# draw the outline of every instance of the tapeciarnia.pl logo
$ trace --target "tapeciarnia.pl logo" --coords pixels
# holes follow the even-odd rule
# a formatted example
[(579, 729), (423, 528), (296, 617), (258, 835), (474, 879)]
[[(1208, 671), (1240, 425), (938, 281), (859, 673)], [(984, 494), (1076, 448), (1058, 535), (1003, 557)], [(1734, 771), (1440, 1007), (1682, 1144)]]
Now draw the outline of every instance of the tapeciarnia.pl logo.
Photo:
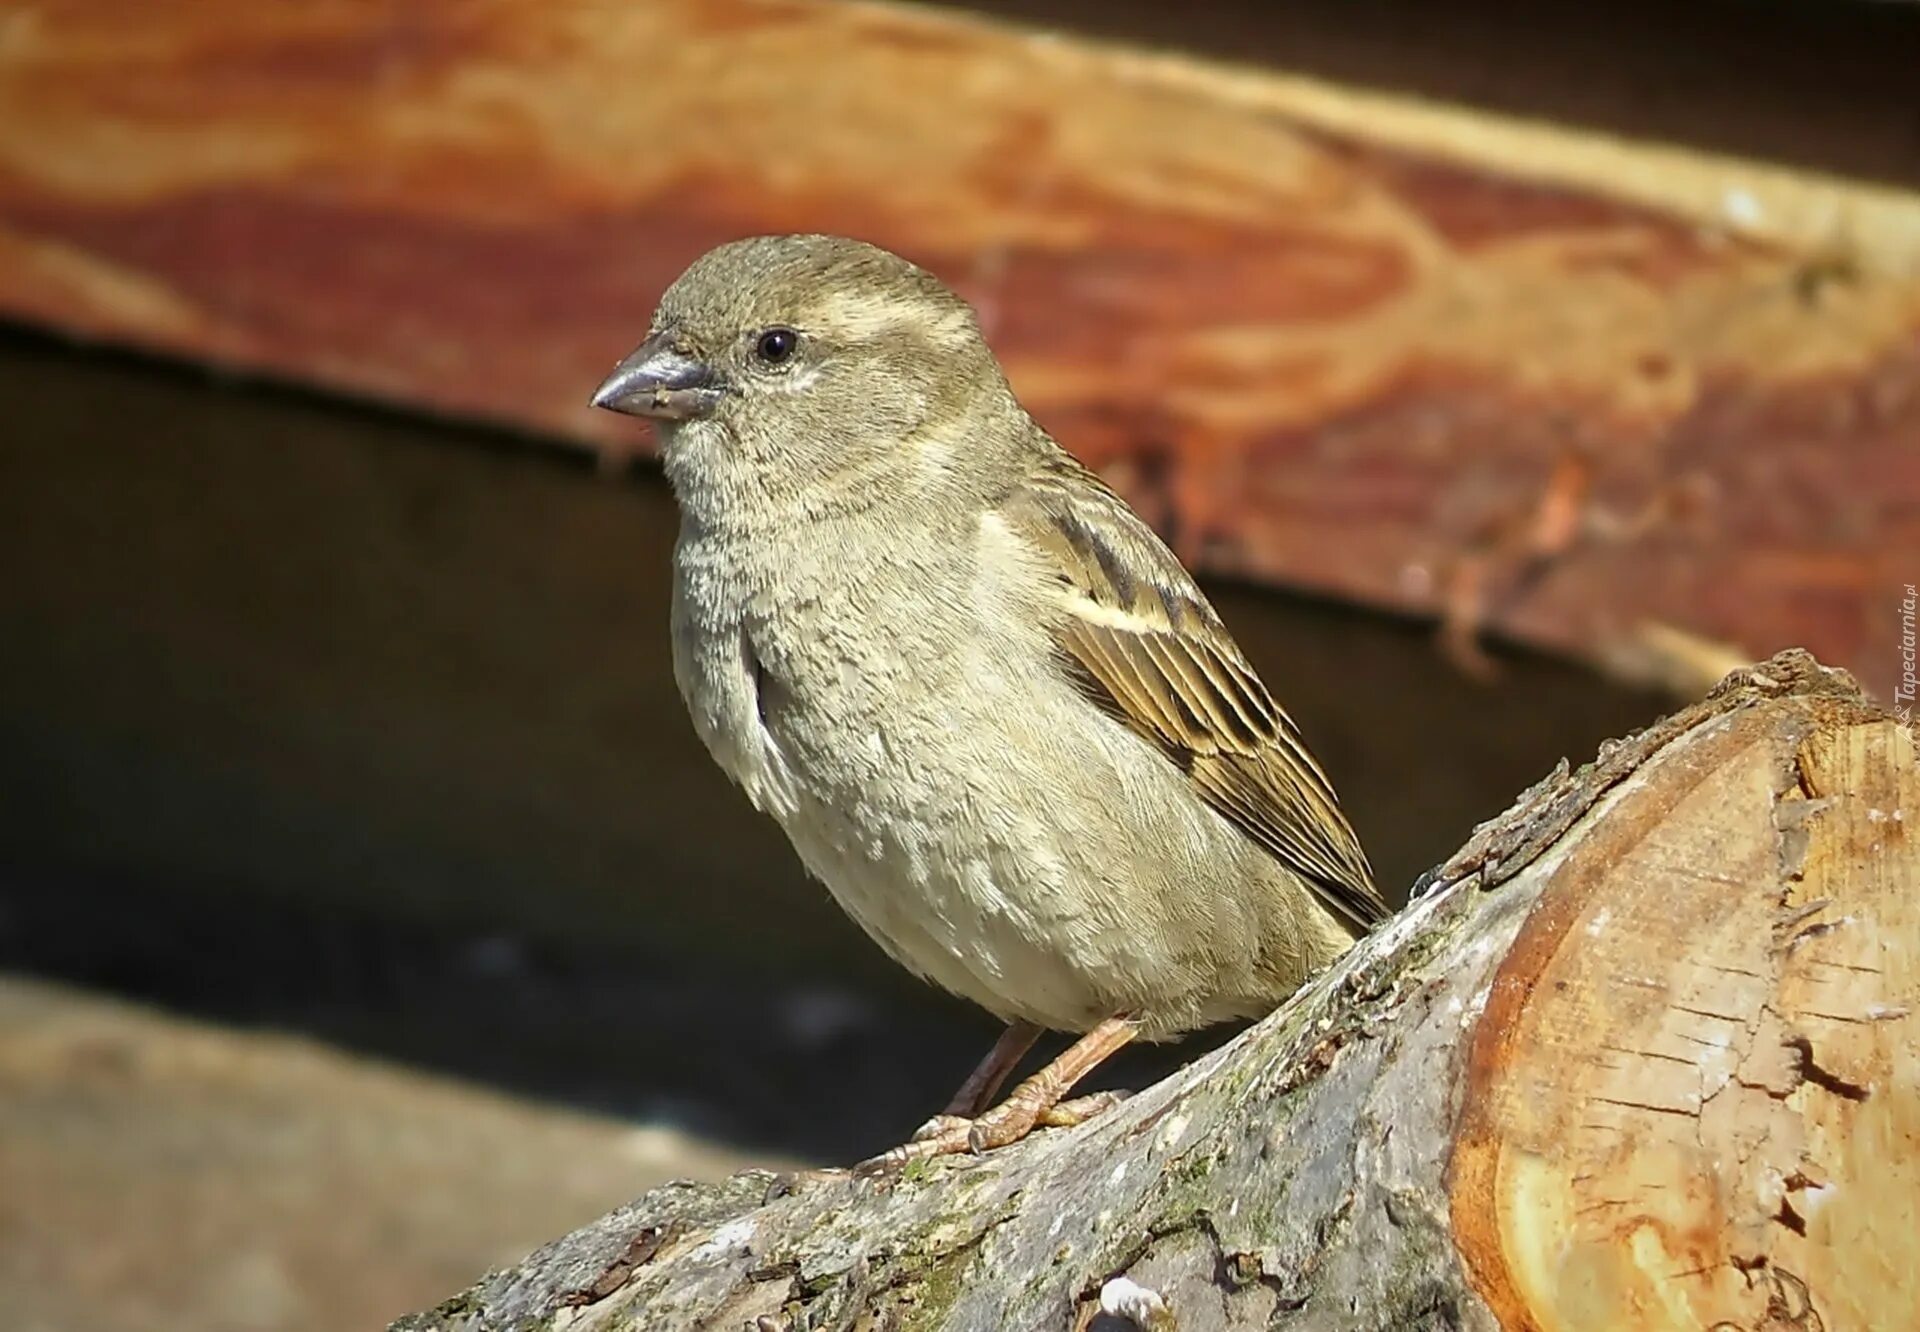
[(1916, 607), (1917, 597), (1915, 584), (1904, 584), (1904, 597), (1901, 603), (1899, 646), (1901, 666), (1894, 696), (1895, 712), (1902, 723), (1911, 725), (1912, 709), (1916, 694)]

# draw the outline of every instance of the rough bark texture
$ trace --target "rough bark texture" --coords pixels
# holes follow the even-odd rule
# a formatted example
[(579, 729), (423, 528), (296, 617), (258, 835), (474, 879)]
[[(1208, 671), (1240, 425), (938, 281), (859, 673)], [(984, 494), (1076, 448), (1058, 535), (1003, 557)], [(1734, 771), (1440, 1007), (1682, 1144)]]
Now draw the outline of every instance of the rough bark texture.
[(1092, 1123), (972, 1160), (945, 1161), (888, 1182), (829, 1179), (786, 1190), (764, 1173), (656, 1191), (395, 1329), (463, 1329), (1119, 1329), (1127, 1279), (1165, 1308), (1133, 1291), (1136, 1321), (1185, 1329), (1336, 1328), (1887, 1328), (1910, 1325), (1911, 1199), (1920, 1195), (1920, 1066), (1912, 1011), (1920, 993), (1920, 771), (1912, 735), (1800, 652), (1732, 676), (1706, 701), (1539, 783), (1439, 869), (1410, 908), (1245, 1036)]
[(1192, 562), (1451, 620), (1463, 646), (1481, 625), (1646, 674), (1692, 658), (1662, 624), (1754, 655), (1798, 642), (1891, 692), (1890, 610), (1920, 536), (1920, 199), (1910, 194), (1061, 39), (918, 9), (794, 0), (507, 0), (402, 4), (43, 0), (0, 21), (0, 314), (628, 450), (639, 433), (583, 406), (592, 384), (635, 341), (662, 286), (701, 248), (747, 232), (820, 229), (864, 235), (932, 265), (975, 301), (1021, 395), (1049, 427), (1130, 495)]

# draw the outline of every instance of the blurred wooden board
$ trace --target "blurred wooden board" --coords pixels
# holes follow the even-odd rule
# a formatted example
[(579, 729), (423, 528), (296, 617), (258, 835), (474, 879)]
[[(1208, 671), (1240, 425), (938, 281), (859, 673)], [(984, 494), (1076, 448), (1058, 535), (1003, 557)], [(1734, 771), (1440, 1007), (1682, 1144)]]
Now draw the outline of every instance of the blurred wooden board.
[(359, 1058), (298, 1038), (205, 1025), (0, 972), (0, 1291), (10, 1328), (104, 1332), (318, 1332), (376, 1325), (496, 1265), (516, 1260), (555, 1229), (578, 1224), (646, 1189), (686, 1176), (718, 1181), (748, 1162), (743, 1154), (676, 1131), (548, 1107)]
[(1799, 642), (1889, 694), (1897, 663), (1897, 592), (1920, 572), (1920, 197), (907, 9), (814, 1), (689, 0), (624, 8), (580, 0), (279, 7), (49, 0), (0, 19), (0, 314), (418, 407), (499, 421), (616, 451), (636, 445), (631, 425), (589, 413), (586, 392), (637, 336), (662, 285), (703, 247), (745, 232), (817, 229), (859, 234), (926, 262), (973, 298), (1025, 401), (1067, 444), (1109, 474), (1195, 563), (1397, 610), (1441, 614), (1645, 673), (1672, 661), (1651, 623), (1757, 654)]

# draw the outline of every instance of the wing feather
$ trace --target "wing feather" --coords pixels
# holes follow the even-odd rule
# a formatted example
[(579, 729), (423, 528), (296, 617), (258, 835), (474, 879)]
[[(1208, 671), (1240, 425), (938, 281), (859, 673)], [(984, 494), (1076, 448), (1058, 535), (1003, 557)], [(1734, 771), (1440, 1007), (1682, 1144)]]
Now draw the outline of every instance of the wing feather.
[(1297, 872), (1335, 914), (1362, 931), (1388, 915), (1359, 843), (1324, 773), (1306, 749), (1292, 720), (1278, 707), (1185, 569), (1136, 514), (1100, 480), (1064, 453), (1049, 450), (1022, 485), (1003, 499), (996, 512), (1044, 561), (1061, 585), (1063, 614), (1056, 641), (1110, 714), (1159, 748), (1192, 782), (1199, 795), (1270, 854)]

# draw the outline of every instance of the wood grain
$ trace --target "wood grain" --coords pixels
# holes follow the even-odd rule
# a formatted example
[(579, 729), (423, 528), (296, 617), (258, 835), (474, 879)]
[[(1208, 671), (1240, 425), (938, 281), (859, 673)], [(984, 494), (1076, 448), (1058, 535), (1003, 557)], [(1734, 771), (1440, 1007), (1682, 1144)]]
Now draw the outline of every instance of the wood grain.
[(938, 13), (816, 0), (678, 0), (622, 8), (579, 0), (267, 6), (43, 0), (0, 17), (0, 313), (57, 328), (627, 452), (639, 437), (583, 406), (592, 383), (636, 340), (659, 289), (699, 250), (745, 232), (824, 229), (867, 236), (930, 265), (974, 300), (1024, 399), (1063, 441), (1109, 475), (1199, 565), (1455, 622), (1463, 643), (1481, 626), (1646, 675), (1672, 668), (1669, 629), (1750, 655), (1801, 642), (1891, 692), (1894, 598), (1920, 567), (1920, 197), (1042, 35)]
[(1920, 1195), (1920, 1097), (1913, 1037), (1920, 986), (1915, 954), (1920, 858), (1909, 824), (1920, 815), (1920, 769), (1910, 732), (1893, 720), (1808, 716), (1799, 727), (1769, 732), (1730, 722), (1696, 745), (1689, 776), (1620, 804), (1561, 872), (1505, 957), (1474, 1039), (1452, 1174), (1454, 1232), (1478, 1290), (1506, 1329), (1908, 1327), (1913, 1303), (1900, 1277), (1916, 1261), (1909, 1200)]

